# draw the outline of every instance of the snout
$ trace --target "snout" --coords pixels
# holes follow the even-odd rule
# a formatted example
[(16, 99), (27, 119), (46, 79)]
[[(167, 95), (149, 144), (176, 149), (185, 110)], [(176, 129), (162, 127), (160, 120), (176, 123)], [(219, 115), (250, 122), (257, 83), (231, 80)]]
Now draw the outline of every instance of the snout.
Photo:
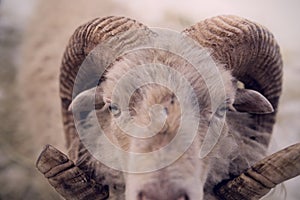
[[(192, 143), (194, 144), (180, 158), (170, 165), (164, 168), (155, 171), (143, 173), (127, 173), (125, 177), (126, 183), (126, 189), (125, 194), (126, 200), (203, 200), (203, 195), (204, 181), (206, 180), (207, 176), (206, 176), (208, 168), (207, 163), (195, 156), (195, 150), (197, 143)], [(135, 163), (136, 165), (143, 166), (147, 165), (150, 162), (155, 162), (155, 164), (159, 164), (162, 162), (165, 155), (161, 155), (155, 160), (148, 159), (143, 162)], [(173, 152), (168, 152), (168, 156), (172, 155)]]
[(137, 174), (127, 177), (126, 188), (126, 200), (188, 200), (203, 200), (203, 184), (201, 180), (201, 176), (187, 175), (180, 175), (178, 172), (170, 175), (168, 175), (165, 170), (164, 173), (160, 173), (161, 171), (157, 172), (152, 172), (148, 174)]
[(190, 198), (187, 191), (183, 188), (179, 188), (174, 185), (169, 184), (165, 185), (159, 184), (146, 184), (148, 185), (144, 185), (138, 193), (137, 198), (137, 200), (190, 200)]

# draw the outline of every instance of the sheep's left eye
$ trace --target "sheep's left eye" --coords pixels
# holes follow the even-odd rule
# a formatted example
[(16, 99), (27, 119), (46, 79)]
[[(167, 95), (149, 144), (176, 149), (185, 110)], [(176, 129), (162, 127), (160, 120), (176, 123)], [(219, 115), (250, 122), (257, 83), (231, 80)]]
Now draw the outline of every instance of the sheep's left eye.
[(215, 116), (219, 118), (220, 118), (224, 117), (228, 109), (228, 108), (227, 104), (223, 104), (219, 106), (215, 113)]
[(120, 116), (121, 112), (121, 111), (118, 105), (116, 104), (112, 104), (114, 103), (110, 104), (108, 108), (109, 108), (110, 112), (114, 115), (113, 116), (117, 117)]

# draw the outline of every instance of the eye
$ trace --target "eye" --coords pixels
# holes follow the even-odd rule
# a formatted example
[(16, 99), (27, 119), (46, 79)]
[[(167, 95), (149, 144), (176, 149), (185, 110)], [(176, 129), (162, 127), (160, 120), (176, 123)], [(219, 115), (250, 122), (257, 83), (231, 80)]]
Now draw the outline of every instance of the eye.
[(227, 104), (223, 103), (225, 104), (221, 104), (216, 111), (215, 114), (216, 117), (221, 118), (225, 116), (225, 115), (228, 110), (228, 108)]
[(108, 108), (110, 112), (111, 112), (114, 117), (116, 117), (120, 116), (121, 112), (121, 111), (118, 105), (113, 103), (111, 103)]

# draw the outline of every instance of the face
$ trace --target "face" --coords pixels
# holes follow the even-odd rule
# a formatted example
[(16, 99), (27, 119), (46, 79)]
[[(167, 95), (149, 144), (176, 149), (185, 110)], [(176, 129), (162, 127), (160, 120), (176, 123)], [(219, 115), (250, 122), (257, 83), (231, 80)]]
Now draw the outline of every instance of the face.
[[(124, 172), (126, 188), (126, 199), (202, 199), (203, 195), (203, 188), (209, 172), (212, 169), (210, 165), (210, 156), (215, 153), (215, 149), (219, 149), (218, 136), (224, 136), (228, 133), (227, 124), (225, 120), (226, 109), (231, 109), (231, 112), (236, 112), (234, 106), (241, 111), (245, 109), (245, 104), (253, 112), (269, 110), (268, 103), (263, 96), (256, 92), (244, 89), (235, 89), (230, 78), (226, 79), (225, 73), (226, 97), (225, 101), (219, 101), (217, 108), (213, 110), (209, 100), (205, 84), (199, 82), (198, 86), (205, 86), (196, 88), (197, 96), (188, 95), (187, 93), (179, 94), (168, 88), (158, 84), (147, 84), (139, 88), (132, 93), (128, 102), (128, 108), (124, 110), (119, 101), (112, 98), (111, 88), (106, 85), (112, 86), (112, 82), (104, 82), (101, 87), (78, 95), (72, 104), (73, 108), (84, 108), (90, 96), (95, 97), (96, 108), (101, 107), (97, 115), (99, 123), (103, 125), (104, 132), (109, 139), (116, 146), (133, 156), (125, 159), (119, 156), (120, 164), (126, 173)], [(134, 159), (135, 154), (150, 154), (154, 152), (154, 156), (147, 156), (142, 159)], [(197, 130), (192, 140), (190, 136), (192, 132), (191, 128), (193, 124), (197, 124)], [(198, 107), (199, 118), (194, 118), (190, 116), (193, 110)], [(120, 121), (126, 111), (131, 120)], [(253, 102), (263, 102), (263, 103), (252, 105), (250, 100), (253, 99)], [(175, 139), (181, 132), (183, 136), (178, 140)], [(133, 170), (127, 169), (147, 169), (141, 170), (137, 173)], [(188, 145), (188, 147), (182, 151), (182, 146)], [(126, 129), (127, 124), (135, 125)], [(172, 148), (168, 148), (169, 144), (173, 144)], [(168, 162), (171, 158), (175, 158), (172, 162)], [(99, 175), (103, 173), (100, 168)], [(187, 110), (189, 115), (184, 115)], [(184, 89), (179, 86), (179, 90)], [(195, 102), (199, 102), (196, 106)]]
[[(148, 171), (140, 173), (126, 173), (126, 199), (202, 199), (203, 193), (203, 188), (209, 168), (209, 159), (199, 157), (200, 149), (211, 122), (223, 118), (227, 105), (221, 104), (217, 111), (213, 114), (206, 99), (201, 97), (201, 108), (196, 122), (194, 118), (183, 121), (183, 114), (184, 110), (179, 98), (169, 88), (156, 84), (148, 84), (136, 90), (131, 96), (129, 102), (129, 111), (131, 122), (135, 125), (126, 131), (123, 125), (117, 122), (123, 117), (124, 108), (123, 110), (118, 102), (114, 102), (110, 95), (106, 97), (107, 101), (111, 105), (109, 108), (111, 116), (110, 129), (114, 129), (111, 137), (113, 142), (125, 151), (133, 153), (141, 153), (146, 154), (155, 152), (155, 155), (143, 160), (128, 159), (121, 161), (125, 168), (136, 167), (148, 169), (148, 166), (157, 166)], [(195, 135), (189, 140), (192, 133), (191, 124), (198, 124), (197, 131)], [(162, 167), (162, 162), (166, 162), (171, 157), (175, 157), (174, 162), (166, 164)], [(179, 141), (174, 139), (181, 130), (183, 136)], [(187, 144), (188, 148), (181, 152), (181, 148), (176, 148), (184, 145)], [(165, 148), (173, 142), (173, 148)], [(190, 103), (192, 106), (193, 102), (191, 99)], [(224, 131), (222, 128), (218, 130)]]
[[(142, 66), (142, 63), (133, 64), (127, 60), (120, 60), (105, 75), (106, 79), (101, 84), (104, 103), (109, 111), (109, 117), (99, 117), (99, 122), (105, 118), (110, 118), (106, 122), (107, 136), (113, 144), (131, 155), (125, 159), (120, 157), (120, 163), (125, 172), (126, 192), (126, 199), (203, 199), (203, 188), (209, 169), (209, 160), (206, 156), (215, 144), (205, 146), (201, 149), (208, 131), (219, 131), (217, 135), (224, 134), (224, 118), (226, 109), (231, 102), (232, 94), (229, 86), (230, 97), (225, 98), (216, 91), (216, 85), (208, 86), (201, 77), (193, 78), (194, 73), (187, 70), (188, 66), (177, 58), (167, 64), (183, 72), (183, 76), (178, 77), (175, 72), (169, 69), (152, 70), (155, 66), (150, 67), (150, 72), (139, 67), (135, 75), (128, 75), (128, 82), (122, 82), (126, 74), (130, 74), (131, 66)], [(193, 94), (183, 82), (191, 79), (193, 87)], [(225, 84), (231, 83), (231, 76), (224, 71)], [(217, 105), (214, 110), (211, 102), (212, 96), (222, 96), (214, 99)], [(150, 60), (149, 63), (154, 63), (164, 59), (159, 57), (155, 60)], [(165, 85), (157, 77), (165, 77)], [(140, 159), (136, 159), (137, 155), (145, 155)], [(208, 138), (209, 143), (217, 138)], [(160, 57), (171, 57), (166, 54)], [(132, 61), (138, 56), (134, 55)], [(211, 95), (209, 89), (214, 92)], [(205, 155), (203, 159), (200, 155)]]

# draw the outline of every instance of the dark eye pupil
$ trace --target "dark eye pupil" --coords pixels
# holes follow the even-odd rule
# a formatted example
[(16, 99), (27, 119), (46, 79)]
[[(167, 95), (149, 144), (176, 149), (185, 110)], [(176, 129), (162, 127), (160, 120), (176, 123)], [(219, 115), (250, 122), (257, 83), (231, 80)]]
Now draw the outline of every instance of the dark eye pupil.
[(115, 116), (120, 114), (120, 111), (119, 107), (115, 104), (110, 104), (108, 108), (111, 112), (114, 116), (115, 114)]
[(225, 114), (227, 110), (227, 106), (225, 105), (223, 105), (219, 107), (216, 113), (217, 117), (223, 117)]
[(109, 110), (113, 111), (114, 110), (118, 110), (118, 107), (116, 105), (112, 104), (110, 105), (109, 106)]

